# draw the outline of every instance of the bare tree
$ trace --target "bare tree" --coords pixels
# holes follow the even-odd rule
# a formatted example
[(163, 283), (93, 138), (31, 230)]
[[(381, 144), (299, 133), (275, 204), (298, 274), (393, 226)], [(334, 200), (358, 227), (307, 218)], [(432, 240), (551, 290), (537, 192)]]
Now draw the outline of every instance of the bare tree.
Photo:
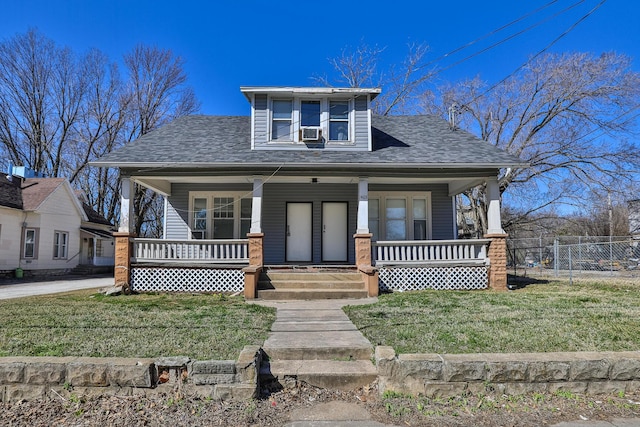
[[(16, 36), (0, 44), (0, 140), (11, 161), (15, 163), (28, 166), (41, 172), (56, 175), (58, 167), (57, 160), (68, 125), (62, 120), (72, 120), (75, 99), (80, 95), (74, 94), (75, 84), (69, 81), (63, 81), (72, 65), (66, 51), (62, 51), (56, 47), (54, 43), (35, 30), (31, 30), (25, 34)], [(54, 86), (65, 91), (62, 95), (55, 92)]]
[[(510, 220), (515, 223), (522, 221), (532, 214), (559, 203), (568, 203), (585, 196), (585, 190), (598, 189), (612, 192), (622, 183), (633, 179), (640, 163), (640, 151), (632, 136), (640, 100), (640, 74), (632, 71), (630, 59), (623, 55), (611, 53), (597, 57), (584, 53), (562, 54), (549, 54), (539, 57), (521, 72), (493, 88), (488, 88), (478, 79), (469, 80), (441, 89), (439, 112), (444, 115), (447, 107), (457, 105), (461, 112), (460, 126), (529, 163), (530, 167), (503, 170), (499, 178), (501, 192), (509, 188), (509, 203), (522, 214)], [(476, 188), (463, 194), (476, 214), (478, 229), (486, 231), (485, 215), (487, 204), (483, 188)]]
[[(140, 137), (177, 117), (193, 113), (199, 109), (199, 104), (192, 89), (185, 84), (187, 79), (182, 58), (174, 56), (171, 51), (148, 46), (138, 45), (124, 57), (124, 62), (129, 75), (128, 85), (125, 93), (126, 105), (126, 141), (131, 141)], [(134, 201), (134, 207), (136, 214), (134, 230), (139, 235), (156, 235), (163, 210), (158, 205), (163, 202), (157, 194), (147, 189), (137, 186)]]
[[(182, 59), (167, 50), (139, 45), (124, 57), (126, 76), (122, 78), (117, 66), (98, 50), (91, 50), (84, 55), (77, 55), (69, 49), (61, 48), (36, 30), (31, 30), (0, 43), (0, 154), (15, 164), (28, 166), (50, 177), (65, 176), (86, 194), (90, 205), (113, 223), (118, 222), (120, 186), (118, 172), (107, 168), (88, 168), (87, 163), (134, 140), (174, 118), (197, 111), (199, 104), (191, 88), (187, 86)], [(138, 189), (135, 200), (138, 217), (135, 224), (136, 233), (158, 235), (162, 211), (159, 199), (148, 190)]]
[(433, 71), (425, 61), (428, 50), (428, 46), (424, 44), (409, 44), (407, 55), (401, 64), (393, 65), (383, 71), (379, 70), (379, 59), (386, 49), (375, 46), (371, 47), (363, 43), (355, 49), (345, 48), (339, 57), (329, 59), (329, 63), (337, 74), (336, 79), (331, 79), (326, 76), (314, 77), (315, 81), (324, 86), (343, 85), (350, 87), (381, 87), (385, 90), (374, 100), (373, 109), (379, 115), (414, 113), (418, 104), (420, 94), (425, 92), (425, 86), (433, 76)]

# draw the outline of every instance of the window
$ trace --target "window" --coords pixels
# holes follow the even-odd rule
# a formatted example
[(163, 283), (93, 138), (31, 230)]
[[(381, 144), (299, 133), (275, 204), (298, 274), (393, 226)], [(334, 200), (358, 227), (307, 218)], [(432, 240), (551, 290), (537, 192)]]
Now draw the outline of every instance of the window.
[(207, 200), (204, 198), (195, 198), (193, 201), (193, 206), (192, 213), (193, 211), (192, 226), (192, 237), (198, 239), (206, 239), (207, 221)]
[(24, 229), (23, 242), (23, 258), (28, 259), (36, 259), (36, 248), (37, 248), (36, 244), (37, 234), (36, 229), (28, 228)]
[(207, 192), (191, 193), (190, 220), (191, 238), (196, 239), (230, 239), (245, 238), (250, 229), (252, 209), (252, 198), (246, 197), (246, 193), (219, 192), (215, 193)]
[(289, 143), (302, 142), (300, 130), (305, 127), (316, 127), (321, 129), (321, 134), (327, 142), (347, 142), (352, 139), (351, 130), (351, 110), (352, 102), (348, 100), (332, 100), (327, 98), (307, 99), (296, 98), (287, 99), (270, 99), (270, 141), (278, 143)]
[(431, 238), (430, 214), (430, 193), (405, 193), (399, 194), (370, 192), (369, 197), (369, 227), (373, 240), (426, 240)]
[(54, 238), (53, 259), (66, 259), (68, 252), (68, 232), (54, 231)]
[(234, 197), (213, 197), (213, 204), (214, 208), (213, 213), (213, 239), (230, 239), (234, 238)]
[(292, 100), (273, 100), (272, 105), (272, 140), (277, 141), (292, 141)]
[(305, 127), (308, 126), (320, 126), (320, 116), (321, 114), (320, 101), (302, 101), (300, 115), (301, 113), (301, 126)]
[(330, 101), (329, 106), (329, 141), (349, 141), (349, 101)]

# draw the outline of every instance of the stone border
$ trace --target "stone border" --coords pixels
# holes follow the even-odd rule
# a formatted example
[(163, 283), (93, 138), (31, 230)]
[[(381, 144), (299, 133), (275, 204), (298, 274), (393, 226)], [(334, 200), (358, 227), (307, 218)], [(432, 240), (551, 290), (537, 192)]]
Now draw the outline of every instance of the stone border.
[(482, 354), (396, 354), (392, 347), (378, 346), (375, 351), (375, 358), (378, 369), (379, 390), (382, 394), (386, 390), (431, 397), (445, 397), (471, 392), (476, 393), (491, 390), (510, 395), (515, 395), (533, 392), (554, 392), (560, 390), (584, 394), (595, 394), (640, 391), (640, 351), (618, 352), (581, 352)]
[(110, 395), (126, 396), (176, 392), (186, 393), (223, 400), (247, 400), (257, 396), (259, 367), (262, 361), (262, 352), (259, 346), (245, 346), (237, 361), (231, 360), (224, 361), (212, 360), (197, 361), (184, 357), (175, 357), (158, 359), (49, 357), (0, 357), (0, 402), (15, 402), (23, 399), (28, 400), (48, 399), (73, 394), (79, 397)]

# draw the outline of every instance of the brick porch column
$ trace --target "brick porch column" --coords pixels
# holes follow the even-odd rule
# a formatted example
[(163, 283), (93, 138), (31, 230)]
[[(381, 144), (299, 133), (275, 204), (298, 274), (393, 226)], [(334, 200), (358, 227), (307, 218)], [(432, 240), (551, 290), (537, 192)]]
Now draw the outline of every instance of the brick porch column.
[(263, 233), (248, 233), (247, 236), (249, 240), (249, 266), (243, 269), (244, 275), (244, 293), (245, 299), (255, 299), (257, 295), (257, 287), (260, 275), (264, 262)]
[(488, 234), (483, 237), (491, 240), (488, 250), (488, 256), (490, 261), (489, 276), (489, 287), (494, 290), (501, 291), (507, 291), (507, 261), (506, 240), (508, 236), (507, 234)]
[(369, 297), (374, 297), (379, 295), (378, 274), (377, 268), (372, 266), (371, 245), (372, 233), (358, 233), (353, 236), (355, 241), (356, 261), (356, 266), (361, 273), (367, 289)]
[(115, 252), (114, 275), (114, 286), (123, 286), (123, 291), (128, 292), (130, 289), (130, 281), (131, 259), (133, 252), (133, 244), (130, 238), (135, 237), (135, 233), (123, 232), (114, 232), (113, 235), (115, 239)]

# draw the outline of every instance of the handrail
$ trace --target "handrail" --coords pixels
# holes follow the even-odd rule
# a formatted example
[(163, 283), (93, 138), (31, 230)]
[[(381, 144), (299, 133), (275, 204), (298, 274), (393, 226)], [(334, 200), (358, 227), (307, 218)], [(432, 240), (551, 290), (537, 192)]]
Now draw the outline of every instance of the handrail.
[(204, 240), (191, 240), (132, 238), (133, 248), (132, 262), (196, 262), (219, 263), (248, 263), (248, 239), (226, 239)]
[(458, 240), (425, 240), (403, 241), (379, 241), (373, 243), (373, 254), (376, 265), (395, 264), (409, 264), (442, 263), (446, 264), (459, 263), (465, 263), (483, 264), (487, 262), (487, 245), (492, 241), (489, 239), (462, 239)]

